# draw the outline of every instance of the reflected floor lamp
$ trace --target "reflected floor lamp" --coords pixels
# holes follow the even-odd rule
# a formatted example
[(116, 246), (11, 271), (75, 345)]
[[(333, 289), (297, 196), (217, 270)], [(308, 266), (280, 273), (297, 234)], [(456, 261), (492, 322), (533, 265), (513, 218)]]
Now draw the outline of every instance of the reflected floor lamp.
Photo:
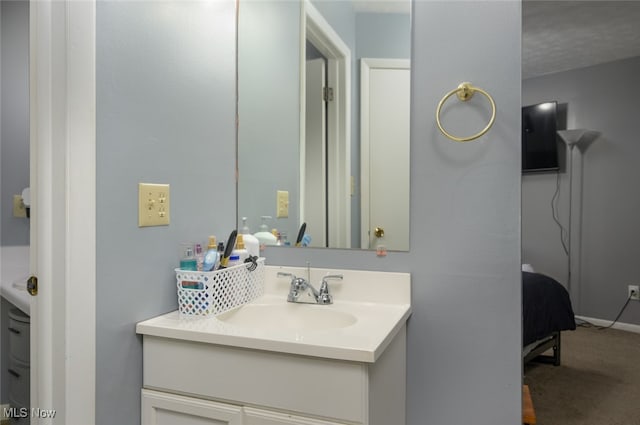
[[(569, 215), (567, 260), (567, 290), (576, 306), (580, 309), (580, 299), (579, 301), (581, 239), (582, 233), (581, 229), (582, 219), (582, 159), (581, 157), (579, 171), (580, 175), (578, 191), (578, 198), (574, 200), (573, 177), (573, 166), (574, 148), (578, 147), (578, 151), (582, 154), (599, 137), (601, 133), (597, 131), (584, 129), (573, 129), (569, 130), (560, 130), (556, 132), (569, 148), (569, 153), (568, 157), (569, 163)], [(573, 214), (572, 207), (575, 201), (580, 208), (578, 215), (578, 222), (573, 224)], [(572, 270), (575, 267), (578, 287), (572, 288), (574, 282)], [(574, 225), (577, 226), (577, 234), (572, 237)]]

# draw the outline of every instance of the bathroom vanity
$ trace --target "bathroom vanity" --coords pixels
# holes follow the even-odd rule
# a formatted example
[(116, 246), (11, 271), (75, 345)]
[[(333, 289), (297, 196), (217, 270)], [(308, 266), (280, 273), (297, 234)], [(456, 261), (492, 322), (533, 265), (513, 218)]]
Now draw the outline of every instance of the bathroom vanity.
[[(222, 423), (252, 425), (300, 424), (400, 424), (405, 422), (406, 356), (406, 322), (410, 314), (410, 275), (406, 273), (389, 273), (342, 270), (285, 268), (266, 266), (265, 295), (250, 303), (214, 317), (198, 318), (180, 316), (176, 311), (137, 324), (137, 333), (143, 335), (143, 359), (142, 424), (182, 423), (189, 424)], [(334, 304), (326, 305), (287, 303), (290, 278), (278, 277), (278, 271), (305, 277), (317, 287), (325, 274), (343, 274), (343, 281), (329, 283)]]
[[(15, 409), (28, 408), (30, 403), (30, 297), (26, 290), (26, 284), (29, 268), (29, 246), (6, 246), (0, 248), (0, 294), (2, 298), (0, 312), (0, 363), (1, 367), (0, 378), (0, 401)], [(28, 419), (24, 418), (20, 423), (28, 423)]]

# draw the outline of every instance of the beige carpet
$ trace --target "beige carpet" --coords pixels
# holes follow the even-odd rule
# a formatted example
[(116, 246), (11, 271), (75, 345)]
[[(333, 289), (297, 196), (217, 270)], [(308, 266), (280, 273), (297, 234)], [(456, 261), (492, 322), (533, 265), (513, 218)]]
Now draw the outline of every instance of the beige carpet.
[(524, 383), (529, 385), (530, 391), (539, 425), (640, 425), (640, 334), (621, 331), (613, 329), (601, 330), (590, 328), (578, 327), (577, 331), (567, 331), (562, 333), (562, 365), (557, 367), (552, 365), (531, 363), (525, 367)]

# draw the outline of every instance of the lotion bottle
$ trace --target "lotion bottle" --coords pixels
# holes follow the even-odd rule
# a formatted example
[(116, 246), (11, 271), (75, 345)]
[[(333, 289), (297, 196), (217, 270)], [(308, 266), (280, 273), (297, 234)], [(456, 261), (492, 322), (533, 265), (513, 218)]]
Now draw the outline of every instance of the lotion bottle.
[(245, 246), (249, 256), (259, 257), (260, 246), (260, 242), (257, 237), (256, 237), (250, 233), (250, 230), (246, 223), (247, 217), (243, 217), (243, 226), (241, 232)]
[(267, 245), (273, 245), (275, 246), (277, 242), (277, 238), (270, 232), (266, 223), (266, 219), (272, 218), (269, 216), (261, 216), (262, 222), (260, 227), (260, 231), (253, 235), (259, 240), (261, 249)]
[(228, 267), (235, 266), (241, 264), (243, 264), (245, 260), (249, 255), (244, 243), (243, 234), (238, 234), (236, 240), (236, 244), (234, 249), (233, 249), (229, 258), (229, 262)]
[(210, 235), (207, 250), (203, 260), (203, 271), (207, 272), (213, 270), (216, 264), (219, 260), (216, 242), (216, 238), (214, 235)]

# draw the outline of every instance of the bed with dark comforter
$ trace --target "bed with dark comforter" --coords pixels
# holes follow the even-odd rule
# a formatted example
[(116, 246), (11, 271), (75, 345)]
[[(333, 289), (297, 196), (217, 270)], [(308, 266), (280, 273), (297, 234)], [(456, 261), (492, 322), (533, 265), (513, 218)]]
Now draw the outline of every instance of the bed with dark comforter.
[[(556, 365), (560, 365), (560, 331), (576, 329), (574, 314), (568, 292), (559, 282), (552, 278), (543, 274), (522, 271), (523, 295), (523, 342), (525, 363), (533, 359), (551, 362)], [(545, 356), (541, 354), (551, 348), (553, 349), (553, 356)]]

